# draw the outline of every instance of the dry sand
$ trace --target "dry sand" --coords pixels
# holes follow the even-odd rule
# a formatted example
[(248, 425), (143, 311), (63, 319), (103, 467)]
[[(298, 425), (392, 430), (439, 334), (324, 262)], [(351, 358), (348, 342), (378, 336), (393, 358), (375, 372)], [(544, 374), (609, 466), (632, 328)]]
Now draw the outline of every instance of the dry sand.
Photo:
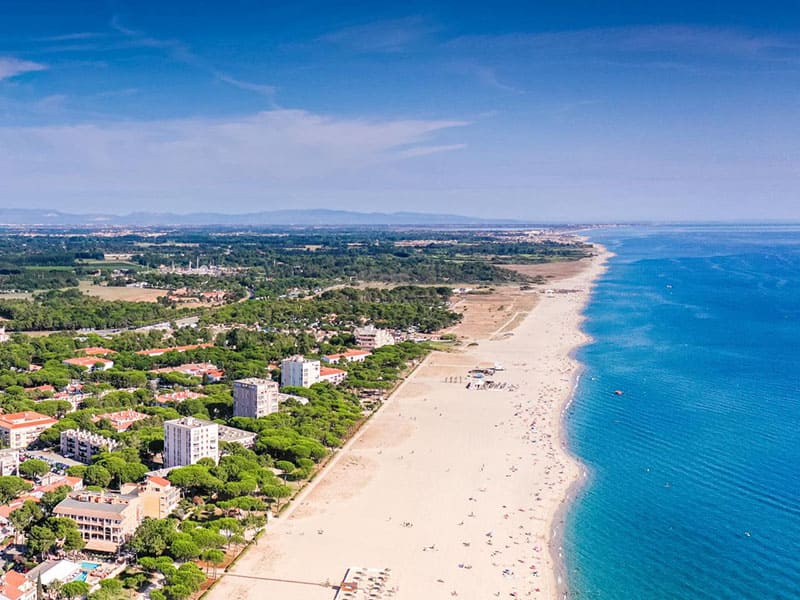
[[(580, 477), (580, 466), (564, 452), (561, 429), (562, 413), (570, 397), (578, 365), (569, 354), (586, 339), (578, 328), (591, 285), (603, 268), (605, 253), (586, 261), (586, 269), (545, 287), (571, 292), (544, 295), (541, 289), (527, 292), (540, 298), (509, 336), (504, 324), (458, 353), (433, 353), (278, 519), (271, 521), (259, 544), (248, 551), (210, 593), (210, 600), (255, 600), (274, 597), (284, 600), (332, 600), (348, 566), (391, 568), (389, 587), (397, 588), (393, 598), (420, 599), (556, 598), (559, 594), (556, 557), (551, 554), (558, 509), (564, 503), (569, 486)], [(465, 390), (467, 371), (481, 362), (500, 363), (507, 369), (493, 376), (505, 389)]]

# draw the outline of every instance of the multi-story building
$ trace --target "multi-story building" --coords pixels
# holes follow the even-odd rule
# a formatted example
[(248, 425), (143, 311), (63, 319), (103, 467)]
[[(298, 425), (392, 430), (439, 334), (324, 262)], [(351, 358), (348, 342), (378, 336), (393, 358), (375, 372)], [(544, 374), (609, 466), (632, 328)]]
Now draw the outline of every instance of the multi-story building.
[(19, 459), (19, 449), (0, 449), (0, 476), (18, 475), (18, 470), (20, 462)]
[(328, 382), (334, 385), (337, 385), (343, 381), (347, 377), (347, 372), (341, 369), (329, 367), (321, 367), (319, 380)]
[(116, 552), (133, 534), (143, 519), (143, 511), (142, 502), (137, 493), (123, 494), (119, 493), (82, 491), (71, 494), (53, 509), (53, 515), (57, 517), (68, 517), (75, 521), (88, 550), (104, 552)]
[(124, 494), (136, 493), (141, 501), (143, 517), (166, 518), (177, 508), (180, 500), (180, 490), (163, 477), (152, 475), (148, 475), (144, 482), (123, 484), (120, 491)]
[(308, 387), (318, 382), (320, 378), (320, 360), (307, 359), (301, 355), (297, 355), (283, 360), (281, 363), (281, 385), (285, 387), (287, 386)]
[(252, 377), (234, 381), (233, 388), (233, 399), (234, 403), (233, 412), (234, 416), (258, 418), (278, 411), (278, 403), (279, 385), (271, 380)]
[(164, 466), (168, 468), (195, 464), (202, 458), (210, 458), (216, 463), (219, 459), (219, 429), (217, 424), (192, 417), (185, 417), (164, 422)]
[(61, 432), (60, 437), (60, 449), (63, 456), (77, 460), (86, 464), (90, 464), (94, 455), (113, 450), (118, 446), (118, 442), (112, 439), (90, 431), (77, 429), (69, 429)]
[(377, 328), (371, 325), (354, 329), (354, 334), (357, 345), (364, 349), (371, 350), (387, 345), (393, 345), (395, 342), (394, 338), (389, 331)]
[(45, 415), (32, 411), (25, 411), (21, 412), (0, 415), (0, 440), (5, 447), (14, 449), (19, 448), (25, 448), (38, 439), (39, 435), (48, 428), (56, 424), (57, 420)]

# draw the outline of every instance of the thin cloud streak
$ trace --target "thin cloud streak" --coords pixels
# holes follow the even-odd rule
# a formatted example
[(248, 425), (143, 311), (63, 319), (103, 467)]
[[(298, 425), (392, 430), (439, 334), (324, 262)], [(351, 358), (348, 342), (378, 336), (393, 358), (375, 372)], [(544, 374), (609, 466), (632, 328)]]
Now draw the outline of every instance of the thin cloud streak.
[(316, 41), (338, 45), (360, 52), (395, 53), (409, 50), (417, 46), (440, 29), (419, 17), (408, 17), (408, 18), (378, 21), (341, 28), (318, 37)]
[(522, 50), (555, 51), (572, 55), (594, 55), (607, 52), (636, 53), (666, 52), (679, 54), (731, 56), (743, 59), (782, 60), (789, 54), (800, 52), (800, 42), (788, 38), (750, 33), (735, 29), (692, 26), (663, 25), (659, 26), (644, 26), (595, 28), (535, 33), (519, 33), (495, 35), (471, 35), (456, 37), (445, 43), (445, 47), (461, 50), (506, 51)]
[(46, 70), (47, 66), (40, 63), (24, 60), (6, 56), (7, 57), (0, 56), (0, 81), (7, 79), (26, 73)]

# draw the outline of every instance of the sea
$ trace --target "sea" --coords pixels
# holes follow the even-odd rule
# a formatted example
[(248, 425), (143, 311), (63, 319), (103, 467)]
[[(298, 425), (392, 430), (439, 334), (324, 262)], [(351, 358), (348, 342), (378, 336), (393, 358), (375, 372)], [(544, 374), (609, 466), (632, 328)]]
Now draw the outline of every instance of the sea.
[(583, 599), (681, 599), (694, 600), (749, 599), (800, 600), (800, 226), (700, 226), (621, 228), (593, 231), (589, 237), (615, 252), (586, 309), (585, 331), (594, 339), (576, 353), (584, 366), (566, 422), (570, 450), (583, 462), (588, 476), (565, 518), (564, 547), (570, 598)]

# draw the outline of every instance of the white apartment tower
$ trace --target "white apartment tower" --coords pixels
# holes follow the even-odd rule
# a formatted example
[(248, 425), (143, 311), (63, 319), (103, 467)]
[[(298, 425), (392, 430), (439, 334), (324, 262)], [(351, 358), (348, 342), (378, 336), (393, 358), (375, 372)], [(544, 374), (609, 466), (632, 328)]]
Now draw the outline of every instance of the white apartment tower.
[(216, 463), (219, 459), (219, 429), (217, 424), (192, 417), (185, 417), (164, 422), (164, 467), (169, 468), (194, 464), (203, 458), (210, 458)]
[(233, 386), (233, 395), (234, 405), (233, 410), (234, 416), (243, 417), (258, 418), (278, 411), (279, 406), (278, 401), (279, 387), (277, 383), (270, 380), (251, 377), (234, 381)]
[(293, 357), (285, 359), (281, 362), (281, 385), (285, 387), (287, 386), (308, 387), (320, 381), (320, 360), (305, 359), (301, 354)]

